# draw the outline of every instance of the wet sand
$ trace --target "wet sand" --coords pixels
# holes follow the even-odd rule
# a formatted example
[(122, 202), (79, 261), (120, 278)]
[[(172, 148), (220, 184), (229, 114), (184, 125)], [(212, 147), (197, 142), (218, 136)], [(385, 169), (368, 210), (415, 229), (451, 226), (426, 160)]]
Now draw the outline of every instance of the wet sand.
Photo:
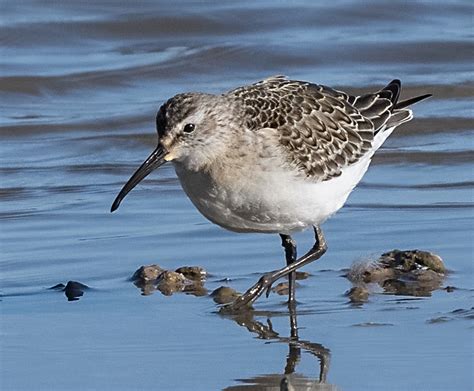
[[(1, 345), (0, 386), (6, 390), (111, 389), (242, 390), (279, 389), (281, 382), (304, 384), (320, 390), (465, 390), (473, 388), (473, 250), (472, 45), (472, 5), (467, 1), (394, 3), (382, 0), (365, 4), (343, 0), (324, 5), (310, 1), (291, 4), (184, 2), (179, 9), (174, 2), (141, 1), (128, 4), (55, 2), (9, 1), (2, 5), (2, 72), (0, 86), (3, 107), (0, 119), (0, 224)], [(208, 272), (204, 285), (208, 293), (224, 285), (243, 293), (263, 273), (285, 264), (277, 235), (234, 234), (216, 227), (200, 216), (182, 192), (172, 167), (162, 167), (132, 193), (116, 215), (109, 214), (110, 204), (123, 184), (156, 144), (155, 113), (161, 102), (176, 93), (190, 90), (217, 93), (279, 73), (342, 88), (355, 93), (380, 87), (395, 77), (403, 80), (403, 97), (432, 92), (435, 97), (414, 107), (415, 119), (397, 130), (377, 154), (366, 176), (348, 200), (347, 206), (323, 226), (330, 250), (321, 260), (304, 269), (311, 274), (298, 282), (296, 313), (289, 312), (284, 296), (274, 293), (258, 302), (253, 313), (245, 316), (222, 316), (211, 296), (180, 293), (164, 295), (158, 290), (144, 291), (129, 279), (141, 265), (157, 264), (171, 272), (184, 265), (199, 265)], [(441, 255), (448, 271), (440, 287), (427, 296), (394, 295), (372, 290), (366, 302), (354, 304), (346, 294), (353, 285), (345, 276), (353, 263), (375, 260), (382, 253), (394, 249), (423, 249)], [(69, 280), (89, 287), (71, 301), (64, 293)], [(312, 245), (311, 232), (296, 235), (301, 253)]]

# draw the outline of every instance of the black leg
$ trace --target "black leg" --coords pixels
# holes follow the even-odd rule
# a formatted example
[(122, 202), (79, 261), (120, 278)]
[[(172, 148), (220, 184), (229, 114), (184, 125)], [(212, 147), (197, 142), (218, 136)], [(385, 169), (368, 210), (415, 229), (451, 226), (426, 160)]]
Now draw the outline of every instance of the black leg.
[[(294, 240), (288, 235), (284, 234), (280, 234), (282, 241), (282, 245), (285, 250), (286, 261), (287, 267), (293, 263), (297, 260), (297, 255), (296, 244)], [(291, 306), (291, 304), (295, 303), (295, 293), (296, 273), (297, 272), (293, 271), (288, 274), (289, 288), (289, 293), (288, 302)]]
[(314, 227), (315, 237), (315, 244), (306, 254), (294, 262), (281, 269), (275, 271), (262, 276), (256, 284), (246, 291), (243, 295), (239, 297), (231, 303), (226, 305), (220, 309), (224, 312), (235, 312), (244, 309), (249, 308), (253, 302), (265, 292), (265, 290), (269, 289), (275, 281), (287, 275), (301, 267), (318, 259), (326, 252), (327, 246), (320, 227), (316, 226)]

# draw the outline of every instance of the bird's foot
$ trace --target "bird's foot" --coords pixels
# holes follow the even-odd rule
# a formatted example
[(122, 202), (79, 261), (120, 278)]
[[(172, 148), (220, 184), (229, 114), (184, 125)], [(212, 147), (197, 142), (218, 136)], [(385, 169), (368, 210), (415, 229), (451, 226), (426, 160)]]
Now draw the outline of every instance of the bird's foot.
[(247, 311), (252, 309), (252, 305), (266, 290), (267, 298), (274, 280), (272, 277), (272, 272), (264, 275), (259, 279), (257, 283), (250, 288), (242, 295), (237, 298), (232, 302), (221, 307), (220, 312), (229, 314)]

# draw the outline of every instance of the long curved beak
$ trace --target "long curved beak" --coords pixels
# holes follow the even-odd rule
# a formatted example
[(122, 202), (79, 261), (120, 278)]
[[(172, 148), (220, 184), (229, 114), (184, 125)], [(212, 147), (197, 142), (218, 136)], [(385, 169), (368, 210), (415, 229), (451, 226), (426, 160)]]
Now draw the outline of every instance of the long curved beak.
[(165, 157), (166, 153), (162, 146), (158, 144), (158, 146), (132, 176), (128, 181), (123, 187), (117, 196), (113, 203), (111, 207), (111, 212), (114, 212), (119, 206), (121, 202), (130, 191), (143, 179), (154, 170), (166, 163)]

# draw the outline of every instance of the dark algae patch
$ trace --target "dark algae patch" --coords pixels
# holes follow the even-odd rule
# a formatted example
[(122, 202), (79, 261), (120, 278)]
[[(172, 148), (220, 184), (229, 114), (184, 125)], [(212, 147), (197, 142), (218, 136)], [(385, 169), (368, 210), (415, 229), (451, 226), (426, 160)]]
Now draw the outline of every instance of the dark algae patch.
[(427, 251), (415, 250), (393, 250), (383, 254), (375, 261), (356, 263), (345, 276), (355, 285), (347, 294), (351, 301), (358, 303), (368, 300), (371, 285), (376, 284), (381, 287), (384, 293), (394, 295), (425, 297), (430, 296), (434, 290), (440, 289), (446, 275), (446, 268), (441, 258), (437, 255)]

